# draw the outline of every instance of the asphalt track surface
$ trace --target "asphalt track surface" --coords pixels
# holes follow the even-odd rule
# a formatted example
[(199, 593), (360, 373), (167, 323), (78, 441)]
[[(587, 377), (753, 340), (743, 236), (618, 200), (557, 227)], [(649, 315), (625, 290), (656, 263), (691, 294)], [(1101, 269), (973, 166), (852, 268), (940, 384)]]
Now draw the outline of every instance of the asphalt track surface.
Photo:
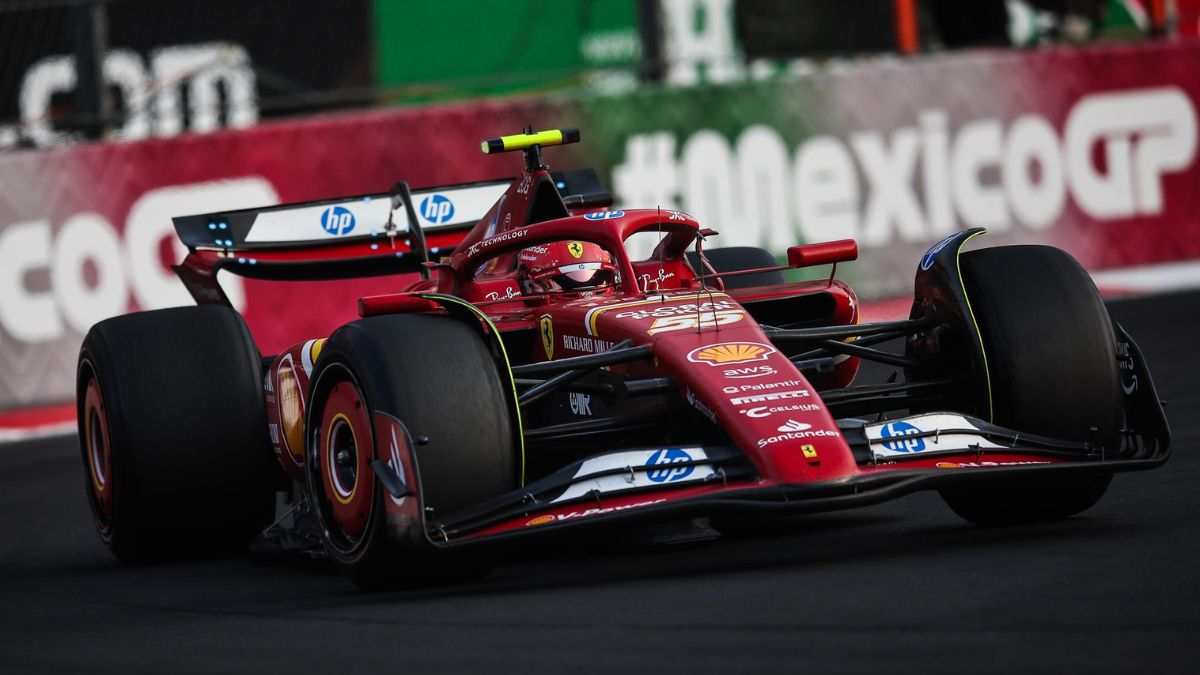
[(115, 564), (93, 534), (74, 437), (0, 447), (0, 673), (410, 672), (533, 673), (634, 672), (1131, 673), (1200, 672), (1200, 397), (1194, 385), (1200, 372), (1200, 293), (1114, 303), (1113, 310), (1141, 345), (1153, 369), (1175, 434), (1172, 459), (1160, 470), (1119, 476), (1100, 504), (1078, 518), (1034, 526), (982, 530), (959, 521), (934, 494), (921, 494), (862, 510), (780, 521), (713, 542), (656, 548), (584, 542), (569, 551), (532, 548), (505, 561), (486, 580), (451, 589), (370, 594), (359, 592), (322, 563), (262, 564), (242, 557), (128, 569)]

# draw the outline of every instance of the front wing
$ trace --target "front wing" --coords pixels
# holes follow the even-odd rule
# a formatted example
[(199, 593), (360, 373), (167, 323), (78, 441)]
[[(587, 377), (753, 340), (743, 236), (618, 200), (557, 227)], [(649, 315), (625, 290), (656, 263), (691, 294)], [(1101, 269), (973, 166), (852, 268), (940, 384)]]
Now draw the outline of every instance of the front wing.
[[(377, 412), (376, 438), (391, 438), (385, 461), (372, 464), (391, 497), (387, 502), (389, 523), (395, 536), (423, 546), (449, 548), (503, 541), (619, 522), (660, 521), (721, 514), (797, 514), (867, 506), (922, 490), (969, 482), (1009, 478), (1126, 472), (1157, 467), (1169, 457), (1170, 431), (1148, 369), (1135, 343), (1118, 325), (1117, 334), (1125, 394), (1123, 439), (1119, 450), (1034, 435), (998, 426), (955, 412), (931, 412), (888, 421), (839, 420), (841, 431), (857, 463), (855, 474), (834, 480), (783, 483), (758, 476), (743, 453), (731, 445), (629, 448), (590, 457), (504, 495), (454, 514), (430, 513), (420, 502), (420, 471), (403, 423)], [(823, 460), (815, 452), (804, 460), (815, 467)]]

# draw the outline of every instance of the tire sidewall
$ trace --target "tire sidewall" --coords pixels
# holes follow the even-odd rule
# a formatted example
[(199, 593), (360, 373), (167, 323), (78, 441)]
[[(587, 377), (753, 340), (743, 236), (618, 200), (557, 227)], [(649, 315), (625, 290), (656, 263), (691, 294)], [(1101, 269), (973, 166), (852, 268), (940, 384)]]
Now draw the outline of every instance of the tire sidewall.
[(337, 525), (331, 522), (332, 514), (326, 513), (321, 458), (321, 421), (327, 397), (337, 383), (346, 381), (356, 388), (366, 407), (369, 423), (367, 447), (374, 461), (376, 449), (374, 422), (374, 393), (369, 386), (365, 386), (346, 356), (335, 347), (331, 349), (327, 344), (320, 357), (307, 411), (306, 456), (305, 465), (306, 483), (310, 498), (315, 501), (313, 511), (321, 528), (327, 554), (341, 567), (352, 575), (362, 566), (371, 563), (370, 557), (380, 555), (380, 549), (390, 547), (386, 531), (386, 515), (383, 500), (383, 488), (372, 470), (365, 476), (359, 476), (358, 481), (369, 480), (373, 483), (370, 512), (361, 537), (353, 546), (344, 549), (331, 539), (330, 533)]

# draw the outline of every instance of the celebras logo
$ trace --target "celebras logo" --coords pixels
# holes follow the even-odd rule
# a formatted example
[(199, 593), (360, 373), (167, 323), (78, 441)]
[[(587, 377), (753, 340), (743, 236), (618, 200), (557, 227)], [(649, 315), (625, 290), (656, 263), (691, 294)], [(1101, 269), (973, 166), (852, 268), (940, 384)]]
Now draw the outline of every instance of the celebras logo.
[(793, 412), (813, 412), (819, 410), (820, 406), (813, 404), (787, 404), (789, 405), (769, 406), (757, 406), (740, 410), (737, 412), (751, 418), (763, 418), (768, 417), (776, 413)]

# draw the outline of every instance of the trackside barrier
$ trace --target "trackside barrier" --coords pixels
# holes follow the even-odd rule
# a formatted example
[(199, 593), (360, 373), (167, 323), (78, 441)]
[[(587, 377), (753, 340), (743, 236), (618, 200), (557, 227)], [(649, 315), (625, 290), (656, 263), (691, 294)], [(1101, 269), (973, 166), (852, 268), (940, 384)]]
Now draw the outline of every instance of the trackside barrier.
[[(555, 168), (595, 165), (621, 204), (683, 209), (722, 234), (708, 245), (760, 245), (781, 253), (791, 244), (857, 238), (861, 258), (839, 270), (869, 300), (909, 293), (916, 262), (925, 249), (957, 228), (988, 226), (987, 244), (1042, 243), (1064, 247), (1098, 276), (1142, 291), (1161, 280), (1193, 276), (1200, 249), (1200, 171), (1197, 136), (1200, 91), (1200, 44), (1178, 43), (1017, 52), (984, 52), (846, 64), (794, 79), (691, 88), (646, 89), (618, 96), (478, 103), (334, 115), (206, 135), (0, 155), (0, 411), (70, 401), (77, 348), (90, 324), (117, 313), (191, 302), (166, 266), (177, 258), (171, 216), (385, 191), (398, 179), (422, 187), (515, 175), (520, 157), (481, 155), (479, 141), (531, 123), (535, 128), (579, 127), (584, 140), (546, 153)], [(226, 291), (246, 317), (264, 352), (277, 350), (293, 340), (319, 336), (354, 316), (356, 298), (395, 289), (397, 279), (295, 284), (229, 279)], [(453, 204), (433, 196), (417, 211), (432, 224), (452, 216)], [(1170, 276), (1156, 273), (1161, 262), (1173, 265)]]

